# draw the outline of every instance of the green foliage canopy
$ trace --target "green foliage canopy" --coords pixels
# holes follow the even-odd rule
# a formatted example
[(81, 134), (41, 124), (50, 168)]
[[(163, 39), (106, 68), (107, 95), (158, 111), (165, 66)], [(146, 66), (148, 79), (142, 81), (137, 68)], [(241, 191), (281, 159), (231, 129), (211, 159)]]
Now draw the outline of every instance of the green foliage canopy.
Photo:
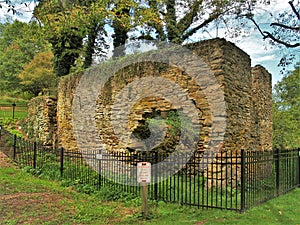
[[(34, 15), (44, 26), (46, 37), (52, 45), (54, 56), (54, 62), (55, 72), (57, 76), (62, 76), (68, 74), (78, 58), (83, 58), (84, 69), (92, 64), (92, 55), (94, 54), (97, 43), (101, 43), (102, 50), (109, 46), (104, 37), (106, 35), (104, 27), (106, 25), (110, 26), (114, 29), (113, 42), (114, 51), (117, 47), (123, 46), (129, 38), (128, 33), (135, 33), (132, 39), (154, 39), (160, 41), (169, 41), (175, 43), (181, 44), (191, 38), (194, 34), (200, 30), (205, 30), (207, 26), (217, 20), (227, 23), (230, 16), (239, 16), (242, 12), (251, 10), (257, 3), (266, 2), (263, 0), (240, 0), (236, 1), (214, 0), (148, 0), (144, 1), (136, 0), (96, 0), (82, 1), (74, 0), (70, 1), (62, 0), (44, 0), (35, 8)], [(114, 56), (124, 55), (124, 49), (119, 49), (120, 52), (114, 52)]]
[(273, 96), (274, 103), (273, 104), (273, 139), (274, 147), (281, 148), (295, 148), (300, 146), (300, 63), (298, 63), (294, 71), (288, 73), (279, 83), (275, 85)]
[[(151, 10), (141, 7), (133, 0), (125, 0), (111, 1), (107, 0), (73, 1), (45, 0), (40, 3), (38, 7), (35, 8), (34, 13), (35, 17), (43, 24), (46, 39), (52, 44), (52, 48), (54, 55), (54, 65), (56, 76), (63, 76), (69, 73), (72, 67), (77, 65), (79, 57), (84, 61), (83, 66), (85, 68), (91, 65), (93, 54), (96, 52), (103, 54), (109, 45), (104, 41), (106, 33), (104, 26), (114, 22), (120, 28), (127, 30), (131, 27), (142, 23), (141, 21), (148, 20)], [(130, 9), (135, 8), (134, 16), (124, 13), (124, 9)]]
[(40, 26), (36, 22), (24, 23), (19, 21), (15, 21), (12, 23), (8, 23), (0, 24), (0, 49), (3, 49), (0, 53), (0, 89), (5, 92), (16, 93), (20, 91), (19, 86), (20, 79), (19, 81), (18, 75), (28, 63), (32, 60), (34, 56), (37, 52), (42, 51), (49, 48), (49, 44), (42, 38), (41, 39)]
[(36, 54), (31, 62), (25, 66), (24, 70), (19, 74), (19, 79), (22, 81), (20, 82), (23, 86), (23, 90), (27, 91), (35, 96), (39, 95), (39, 93), (44, 92), (48, 89), (52, 88), (55, 86), (56, 82), (56, 78), (53, 69), (53, 64), (52, 62), (53, 56), (52, 52), (40, 52)]

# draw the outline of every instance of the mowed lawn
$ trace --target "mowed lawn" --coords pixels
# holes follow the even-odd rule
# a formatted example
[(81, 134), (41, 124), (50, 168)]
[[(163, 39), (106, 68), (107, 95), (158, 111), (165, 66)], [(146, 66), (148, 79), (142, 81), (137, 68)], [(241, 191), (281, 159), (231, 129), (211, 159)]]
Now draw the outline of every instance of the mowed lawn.
[(0, 105), (0, 119), (19, 119), (17, 120), (24, 119), (27, 115), (27, 106), (16, 106), (13, 111), (13, 107), (11, 106), (4, 105)]
[(232, 211), (205, 209), (181, 206), (177, 204), (169, 204), (161, 202), (150, 202), (150, 206), (152, 213), (151, 218), (146, 220), (141, 217), (141, 201), (139, 198), (120, 201), (104, 201), (101, 196), (93, 195), (88, 195), (76, 192), (71, 188), (62, 187), (60, 183), (40, 179), (24, 172), (11, 164), (7, 158), (3, 158), (3, 153), (0, 162), (0, 224), (40, 224), (122, 224), (170, 224), (174, 225), (189, 224), (240, 224), (245, 225), (252, 224), (256, 225), (275, 224), (300, 225), (300, 190), (299, 188), (259, 206), (253, 208), (242, 214)]
[[(1, 96), (0, 99), (0, 122), (3, 121), (5, 122), (5, 120), (12, 120), (13, 116), (15, 120), (17, 120), (24, 119), (27, 115), (28, 101), (23, 99), (9, 97), (7, 96)], [(12, 105), (15, 104), (15, 107)]]

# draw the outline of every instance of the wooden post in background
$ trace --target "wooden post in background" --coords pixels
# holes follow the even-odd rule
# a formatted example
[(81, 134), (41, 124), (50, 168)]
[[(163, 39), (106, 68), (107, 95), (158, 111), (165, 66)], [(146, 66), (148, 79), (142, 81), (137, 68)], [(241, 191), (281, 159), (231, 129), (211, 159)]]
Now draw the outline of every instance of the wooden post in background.
[(146, 183), (142, 183), (142, 214), (144, 218), (148, 218), (150, 213), (149, 212), (148, 197), (148, 184)]
[(142, 188), (142, 210), (142, 214), (143, 218), (148, 218), (150, 214), (149, 210), (148, 199), (148, 186), (151, 182), (151, 163), (147, 162), (141, 162), (137, 164), (137, 182), (141, 184)]

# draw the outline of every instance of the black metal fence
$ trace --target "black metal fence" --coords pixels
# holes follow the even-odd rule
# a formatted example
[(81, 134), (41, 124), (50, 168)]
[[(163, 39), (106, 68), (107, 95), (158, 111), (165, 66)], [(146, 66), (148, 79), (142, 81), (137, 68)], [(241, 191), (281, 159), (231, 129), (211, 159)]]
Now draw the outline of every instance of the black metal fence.
[[(78, 152), (69, 152), (63, 149), (57, 150), (43, 147), (35, 142), (26, 141), (1, 129), (0, 134), (0, 149), (22, 167), (32, 168), (38, 175), (42, 175), (50, 179), (60, 179), (78, 185), (88, 185), (97, 188), (108, 188), (116, 192), (127, 192), (139, 196), (141, 187), (137, 185), (128, 185), (129, 181), (137, 180), (137, 174), (125, 167), (120, 166), (118, 162), (124, 165), (136, 166), (138, 162), (150, 162), (156, 166), (151, 175), (153, 183), (149, 184), (149, 195), (151, 199), (178, 203), (206, 208), (216, 208), (243, 211), (300, 186), (300, 149), (286, 150), (278, 150), (266, 152), (249, 152), (241, 150), (236, 153), (229, 152), (220, 154), (208, 165), (208, 169), (200, 170), (206, 163), (201, 154), (195, 153), (188, 159), (183, 155), (174, 157), (150, 152), (129, 153), (99, 154), (97, 152), (86, 154)], [(180, 171), (168, 177), (163, 176), (162, 171), (168, 171), (177, 164), (182, 164), (188, 161)], [(158, 162), (162, 161), (169, 157), (169, 166), (160, 166)]]
[(26, 117), (27, 113), (28, 106), (26, 105), (24, 105), (12, 103), (13, 104), (1, 104), (0, 107), (0, 118), (7, 119), (22, 119)]

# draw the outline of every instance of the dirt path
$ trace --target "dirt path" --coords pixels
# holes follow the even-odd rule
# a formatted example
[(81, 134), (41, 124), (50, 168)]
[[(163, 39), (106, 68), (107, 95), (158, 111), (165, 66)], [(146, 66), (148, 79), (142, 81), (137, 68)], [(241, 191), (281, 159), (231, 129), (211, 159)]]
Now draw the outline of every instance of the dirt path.
[[(59, 217), (59, 213), (64, 210), (61, 200), (63, 199), (70, 202), (71, 200), (63, 196), (58, 193), (53, 193), (45, 188), (41, 187), (37, 187), (33, 186), (31, 191), (29, 187), (24, 186), (24, 190), (17, 188), (15, 191), (13, 185), (12, 187), (8, 179), (0, 183), (0, 225), (5, 224), (42, 224), (48, 221), (56, 221), (52, 224), (58, 223), (60, 221), (56, 222)], [(13, 163), (4, 153), (0, 151), (0, 169), (2, 168), (16, 167)], [(70, 210), (69, 214), (76, 214)], [(7, 192), (8, 189), (11, 189), (11, 193)], [(7, 190), (4, 193), (1, 190)], [(0, 180), (1, 182), (1, 172), (0, 174)], [(10, 176), (14, 176), (13, 172)]]
[(6, 167), (5, 168), (13, 166), (11, 162), (10, 161), (10, 160), (4, 153), (0, 151), (0, 168)]

